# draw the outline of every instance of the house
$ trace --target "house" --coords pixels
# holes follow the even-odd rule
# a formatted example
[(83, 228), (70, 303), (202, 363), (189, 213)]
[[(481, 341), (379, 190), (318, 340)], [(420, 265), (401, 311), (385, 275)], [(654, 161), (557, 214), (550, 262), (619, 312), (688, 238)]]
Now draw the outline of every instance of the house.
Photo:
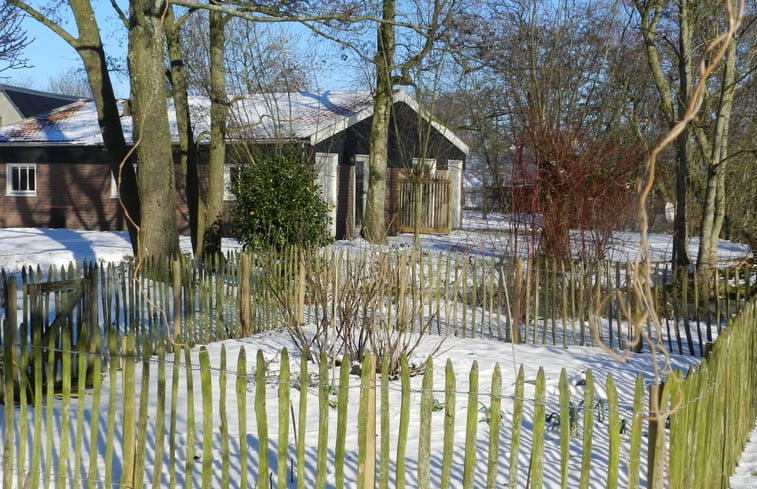
[[(6, 187), (0, 198), (0, 227), (49, 226), (105, 230), (124, 229), (125, 223), (97, 122), (95, 107), (92, 101), (76, 101), (52, 111), (0, 128), (0, 188)], [(318, 93), (307, 92), (264, 94), (233, 98), (229, 123), (226, 177), (229, 182), (235, 166), (246, 163), (239, 146), (253, 147), (259, 155), (280, 144), (299, 144), (302, 148), (304, 163), (316, 166), (323, 196), (331, 212), (331, 235), (338, 239), (358, 237), (363, 216), (368, 182), (369, 137), (374, 103), (369, 92), (333, 91)], [(462, 171), (468, 147), (447, 128), (426, 116), (415, 101), (403, 91), (396, 91), (394, 98), (387, 179), (386, 220), (390, 234), (396, 231), (397, 216), (402, 205), (399, 190), (402, 174), (414, 165), (423, 165), (427, 172), (449, 181), (448, 205), (452, 229), (460, 226), (462, 194)], [(202, 97), (191, 97), (190, 103), (194, 129), (203, 156), (207, 154), (207, 132), (209, 128), (209, 101)], [(122, 114), (122, 124), (127, 142), (132, 140), (132, 122), (130, 116)], [(179, 199), (179, 224), (184, 230), (188, 227), (186, 205)], [(183, 178), (177, 156), (176, 170), (178, 195), (183, 195)], [(227, 206), (233, 205), (233, 195), (226, 193)], [(171, 120), (176, 143), (175, 120)], [(120, 109), (123, 114), (125, 103), (121, 102)]]
[(48, 112), (78, 100), (76, 97), (40, 91), (4, 84), (0, 84), (0, 126), (14, 124), (24, 119)]

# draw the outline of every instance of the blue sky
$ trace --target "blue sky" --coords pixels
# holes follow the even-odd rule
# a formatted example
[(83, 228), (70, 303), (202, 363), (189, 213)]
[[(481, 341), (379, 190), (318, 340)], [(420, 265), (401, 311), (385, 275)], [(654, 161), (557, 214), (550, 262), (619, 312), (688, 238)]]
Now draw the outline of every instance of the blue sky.
[[(47, 90), (51, 80), (72, 68), (81, 68), (81, 63), (77, 52), (54, 33), (31, 18), (26, 18), (23, 24), (28, 36), (33, 42), (25, 49), (24, 56), (29, 59), (30, 68), (7, 71), (1, 74), (7, 78), (0, 80), (4, 83), (15, 84), (41, 90)], [(356, 67), (357, 62), (352, 55), (344, 62), (338, 55), (335, 60), (331, 54), (334, 48), (322, 42), (318, 47), (307, 30), (303, 29), (296, 34), (301, 38), (297, 41), (308, 54), (303, 56), (304, 60), (311, 63), (316, 80), (316, 85), (318, 90), (365, 88), (356, 84), (355, 79), (360, 77), (364, 70)], [(95, 7), (101, 28), (112, 27), (108, 32), (101, 32), (107, 55), (125, 60), (126, 48), (126, 33), (107, 3), (94, 0)], [(128, 80), (124, 75), (113, 74), (113, 80), (117, 97), (124, 98), (129, 96)], [(70, 32), (75, 33), (75, 26), (72, 21), (64, 19), (64, 27)], [(327, 57), (331, 60), (327, 63), (322, 62)], [(66, 3), (61, 3), (64, 10)]]
[[(33, 42), (24, 50), (24, 57), (28, 58), (30, 68), (6, 71), (1, 76), (10, 77), (2, 82), (16, 84), (42, 90), (47, 90), (51, 80), (72, 68), (80, 68), (82, 65), (79, 57), (75, 50), (49, 29), (36, 21), (27, 17), (23, 23), (27, 36)], [(125, 56), (125, 40), (117, 39), (114, 34), (119, 33), (123, 36), (124, 31), (114, 18), (100, 20), (100, 26), (109, 25), (115, 27), (111, 33), (103, 33), (102, 37), (106, 45), (106, 53), (110, 56)], [(125, 77), (114, 76), (113, 80), (118, 97), (128, 97), (128, 83)], [(64, 17), (63, 22), (64, 27), (70, 32), (75, 33), (75, 25)]]

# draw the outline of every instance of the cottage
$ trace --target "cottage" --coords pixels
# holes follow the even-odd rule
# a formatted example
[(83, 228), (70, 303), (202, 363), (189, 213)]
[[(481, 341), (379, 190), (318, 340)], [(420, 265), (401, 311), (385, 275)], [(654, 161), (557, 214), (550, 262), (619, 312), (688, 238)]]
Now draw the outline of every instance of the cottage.
[[(6, 187), (0, 198), (0, 227), (46, 226), (108, 230), (124, 230), (125, 222), (99, 130), (93, 102), (79, 100), (54, 110), (0, 128), (0, 188)], [(302, 147), (303, 163), (316, 165), (323, 197), (331, 210), (331, 234), (338, 239), (359, 236), (368, 182), (369, 135), (373, 108), (370, 92), (335, 91), (318, 93), (309, 92), (261, 94), (233, 98), (230, 117), (226, 177), (230, 181), (235, 166), (247, 163), (239, 146), (254, 147), (259, 155), (279, 144), (297, 144)], [(401, 192), (403, 173), (420, 164), (438, 180), (444, 181), (449, 191), (443, 194), (423, 193), (434, 201), (425, 202), (423, 207), (447, 216), (447, 228), (460, 227), (462, 192), (462, 171), (468, 147), (447, 128), (426, 116), (415, 101), (403, 91), (396, 91), (394, 99), (387, 180), (386, 214), (389, 234), (399, 230), (401, 211), (408, 206), (407, 192)], [(206, 152), (210, 102), (204, 97), (192, 97), (190, 101), (194, 130), (203, 156)], [(179, 199), (179, 224), (184, 230), (188, 227), (181, 169), (177, 162), (176, 170)], [(132, 120), (121, 101), (122, 124), (127, 142), (132, 140)], [(233, 195), (226, 193), (227, 206), (233, 205)], [(171, 121), (176, 142), (175, 124)]]

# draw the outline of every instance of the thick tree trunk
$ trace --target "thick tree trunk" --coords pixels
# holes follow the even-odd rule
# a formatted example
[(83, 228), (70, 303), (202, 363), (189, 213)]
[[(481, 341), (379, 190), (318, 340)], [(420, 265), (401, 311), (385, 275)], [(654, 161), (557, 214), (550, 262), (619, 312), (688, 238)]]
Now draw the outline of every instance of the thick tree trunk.
[(128, 62), (130, 77), (134, 142), (138, 168), (137, 177), (140, 195), (141, 225), (139, 234), (138, 253), (139, 258), (154, 256), (174, 256), (179, 253), (178, 234), (176, 223), (176, 200), (172, 148), (167, 113), (166, 81), (165, 77), (162, 15), (168, 6), (162, 2), (156, 3), (145, 0), (131, 0), (129, 12), (129, 43)]
[(112, 84), (107, 67), (106, 57), (93, 11), (89, 0), (71, 0), (70, 4), (73, 12), (79, 36), (74, 46), (81, 58), (86, 72), (98, 115), (98, 122), (105, 147), (111, 163), (111, 170), (118, 184), (119, 200), (125, 215), (133, 251), (137, 255), (138, 231), (141, 221), (138, 191), (136, 175), (124, 137), (118, 108)]
[(393, 99), (392, 88), (392, 70), (394, 59), (395, 41), (394, 28), (392, 24), (396, 15), (395, 0), (383, 0), (383, 19), (390, 22), (380, 24), (378, 29), (377, 42), (377, 52), (375, 61), (377, 81), (376, 92), (374, 99), (374, 110), (370, 135), (369, 180), (365, 217), (364, 238), (372, 243), (381, 243), (386, 241), (385, 206), (386, 182), (386, 175), (388, 163), (388, 147), (390, 116)]
[(180, 29), (176, 22), (174, 11), (171, 6), (166, 14), (164, 27), (170, 64), (169, 77), (171, 84), (176, 116), (179, 142), (180, 162), (184, 179), (184, 191), (187, 204), (188, 218), (193, 251), (196, 257), (202, 252), (202, 233), (197, 231), (204, 228), (204, 213), (199, 212), (201, 205), (201, 189), (199, 183), (198, 166), (198, 158), (191, 121), (191, 117), (188, 100), (188, 79), (184, 63), (181, 46)]
[(676, 141), (678, 157), (677, 162), (675, 192), (676, 197), (675, 214), (673, 224), (673, 238), (672, 263), (677, 266), (687, 266), (690, 262), (688, 250), (687, 209), (686, 201), (687, 197), (688, 179), (688, 161), (689, 157), (688, 144), (688, 135), (689, 131), (685, 129), (679, 136)]

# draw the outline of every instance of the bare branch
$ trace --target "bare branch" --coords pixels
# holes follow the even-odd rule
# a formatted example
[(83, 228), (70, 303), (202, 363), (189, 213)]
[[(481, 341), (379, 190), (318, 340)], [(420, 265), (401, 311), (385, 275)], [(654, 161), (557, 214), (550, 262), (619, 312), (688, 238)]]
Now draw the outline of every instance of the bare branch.
[(21, 56), (22, 50), (32, 42), (27, 37), (21, 26), (23, 15), (10, 3), (3, 1), (0, 5), (0, 63), (5, 64), (5, 66), (0, 65), (0, 72), (9, 69), (22, 68), (27, 66), (27, 59)]
[(118, 17), (126, 28), (128, 28), (128, 19), (127, 15), (126, 15), (118, 4), (116, 0), (111, 0), (111, 5), (116, 13)]
[(13, 5), (27, 13), (31, 17), (51, 30), (74, 48), (78, 48), (78, 39), (72, 35), (51, 18), (45, 15), (24, 1), (18, 0), (13, 0)]

